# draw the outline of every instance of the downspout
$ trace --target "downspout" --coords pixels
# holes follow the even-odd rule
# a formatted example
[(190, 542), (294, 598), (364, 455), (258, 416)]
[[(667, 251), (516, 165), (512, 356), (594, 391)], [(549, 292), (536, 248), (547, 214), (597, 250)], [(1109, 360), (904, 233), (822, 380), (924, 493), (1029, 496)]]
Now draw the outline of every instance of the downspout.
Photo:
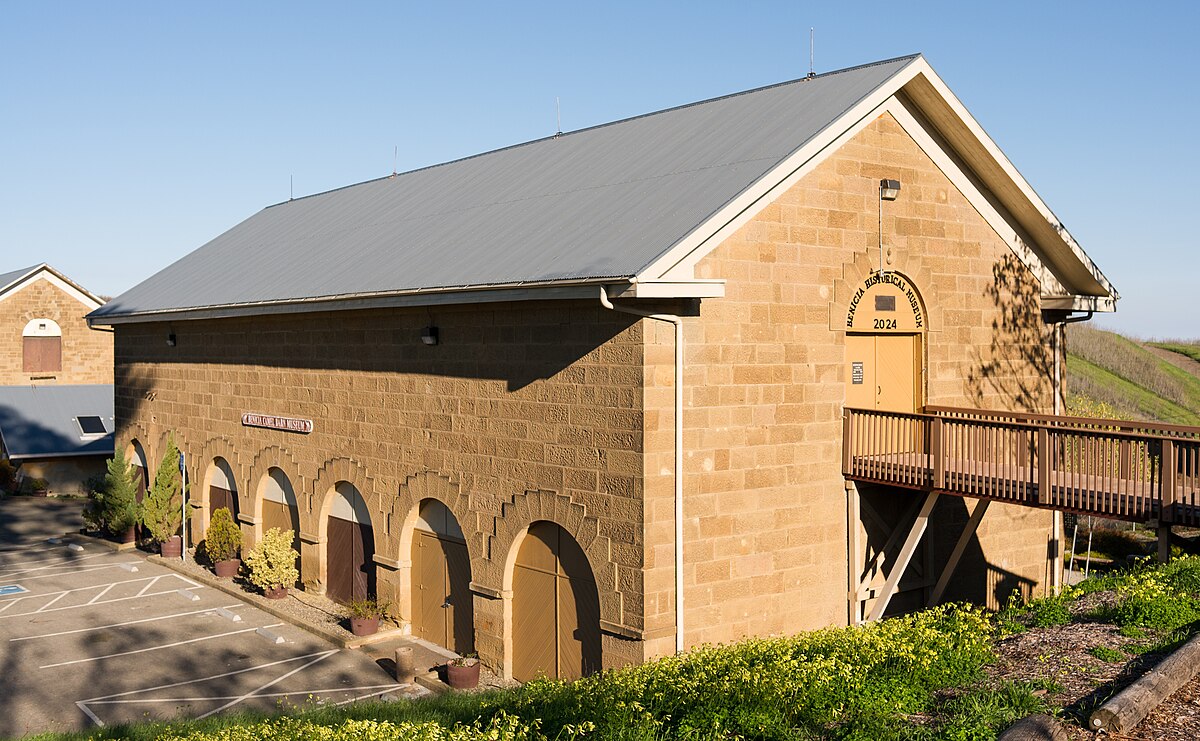
[(600, 303), (607, 309), (673, 324), (675, 338), (674, 383), (674, 541), (675, 611), (675, 650), (680, 654), (684, 649), (684, 595), (683, 562), (683, 388), (684, 344), (682, 319), (678, 315), (654, 313), (623, 306), (617, 306), (612, 303), (605, 287), (600, 286)]

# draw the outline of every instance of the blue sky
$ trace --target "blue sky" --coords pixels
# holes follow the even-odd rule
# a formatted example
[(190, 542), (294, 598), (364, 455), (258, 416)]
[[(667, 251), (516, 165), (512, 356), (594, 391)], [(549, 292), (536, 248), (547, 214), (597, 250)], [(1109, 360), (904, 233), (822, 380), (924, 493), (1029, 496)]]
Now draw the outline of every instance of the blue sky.
[(1141, 336), (1200, 337), (1194, 306), (1200, 259), (1193, 223), (1200, 182), (1200, 150), (1192, 130), (1200, 115), (1195, 75), (1200, 55), (1192, 38), (1200, 15), (1192, 3), (1041, 2), (971, 3), (692, 2), (520, 3), (0, 2), (0, 272), (47, 260), (97, 293), (118, 294), (257, 211), (289, 197), (289, 179), (297, 197), (401, 171), (552, 134), (558, 96), (565, 131), (802, 76), (809, 70), (808, 28), (816, 27), (816, 70), (820, 72), (921, 51), (1122, 293), (1118, 314), (1101, 325)]

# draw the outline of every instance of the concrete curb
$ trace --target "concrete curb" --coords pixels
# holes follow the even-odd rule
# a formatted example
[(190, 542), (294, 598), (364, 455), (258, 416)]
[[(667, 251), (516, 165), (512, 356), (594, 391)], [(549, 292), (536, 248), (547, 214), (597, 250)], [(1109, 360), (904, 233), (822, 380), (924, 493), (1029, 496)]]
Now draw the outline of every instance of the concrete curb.
[(124, 552), (134, 550), (138, 547), (136, 543), (117, 543), (106, 539), (88, 535), (78, 532), (68, 532), (63, 536), (64, 542), (84, 542), (102, 546), (111, 550), (119, 552)]

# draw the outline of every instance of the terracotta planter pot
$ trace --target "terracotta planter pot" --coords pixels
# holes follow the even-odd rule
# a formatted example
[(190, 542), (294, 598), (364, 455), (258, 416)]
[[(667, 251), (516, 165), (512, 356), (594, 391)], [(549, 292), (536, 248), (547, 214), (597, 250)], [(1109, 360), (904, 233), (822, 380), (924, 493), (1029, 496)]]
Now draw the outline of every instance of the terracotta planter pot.
[(478, 685), (480, 674), (480, 665), (477, 660), (468, 666), (458, 666), (453, 663), (448, 663), (446, 669), (446, 681), (449, 686), (456, 689), (470, 689), (474, 688)]
[(173, 536), (160, 544), (160, 555), (166, 559), (177, 559), (181, 557), (182, 553), (182, 540), (180, 536)]
[(379, 623), (379, 616), (372, 617), (350, 617), (351, 632), (357, 636), (365, 636), (374, 634), (378, 631)]
[(264, 596), (269, 599), (275, 600), (284, 599), (288, 593), (288, 586), (279, 585), (264, 590)]
[(132, 543), (136, 541), (136, 526), (133, 526), (124, 532), (119, 534), (118, 539), (120, 543)]
[(48, 489), (33, 489), (33, 495), (39, 497), (47, 497), (49, 492), (48, 493)]
[(240, 568), (241, 564), (240, 559), (231, 559), (229, 560), (221, 561), (214, 563), (214, 569), (216, 576), (224, 578), (230, 578), (236, 576)]

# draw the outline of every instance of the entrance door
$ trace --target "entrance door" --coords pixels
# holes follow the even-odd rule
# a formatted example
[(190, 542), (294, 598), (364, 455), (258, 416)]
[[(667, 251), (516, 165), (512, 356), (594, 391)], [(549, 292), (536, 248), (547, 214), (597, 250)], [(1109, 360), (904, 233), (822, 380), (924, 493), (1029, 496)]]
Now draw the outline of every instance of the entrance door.
[(919, 406), (920, 334), (848, 334), (846, 338), (847, 370), (846, 406), (855, 408), (902, 412), (915, 412)]
[(577, 543), (558, 525), (547, 521), (532, 525), (518, 552), (513, 578), (513, 676), (522, 682), (541, 676), (569, 680), (597, 672), (601, 667), (598, 593), (589, 563)]
[(364, 599), (375, 594), (375, 581), (373, 531), (369, 524), (358, 523), (330, 516), (328, 526), (327, 597), (344, 605), (356, 599)]
[(423, 530), (414, 530), (413, 557), (414, 635), (462, 654), (474, 651), (473, 605), (470, 590), (470, 567), (466, 543), (447, 536)]
[(237, 517), (236, 498), (233, 491), (217, 486), (211, 486), (209, 492), (209, 498), (210, 510), (209, 508), (210, 522), (212, 514), (221, 508), (228, 508), (236, 523)]

